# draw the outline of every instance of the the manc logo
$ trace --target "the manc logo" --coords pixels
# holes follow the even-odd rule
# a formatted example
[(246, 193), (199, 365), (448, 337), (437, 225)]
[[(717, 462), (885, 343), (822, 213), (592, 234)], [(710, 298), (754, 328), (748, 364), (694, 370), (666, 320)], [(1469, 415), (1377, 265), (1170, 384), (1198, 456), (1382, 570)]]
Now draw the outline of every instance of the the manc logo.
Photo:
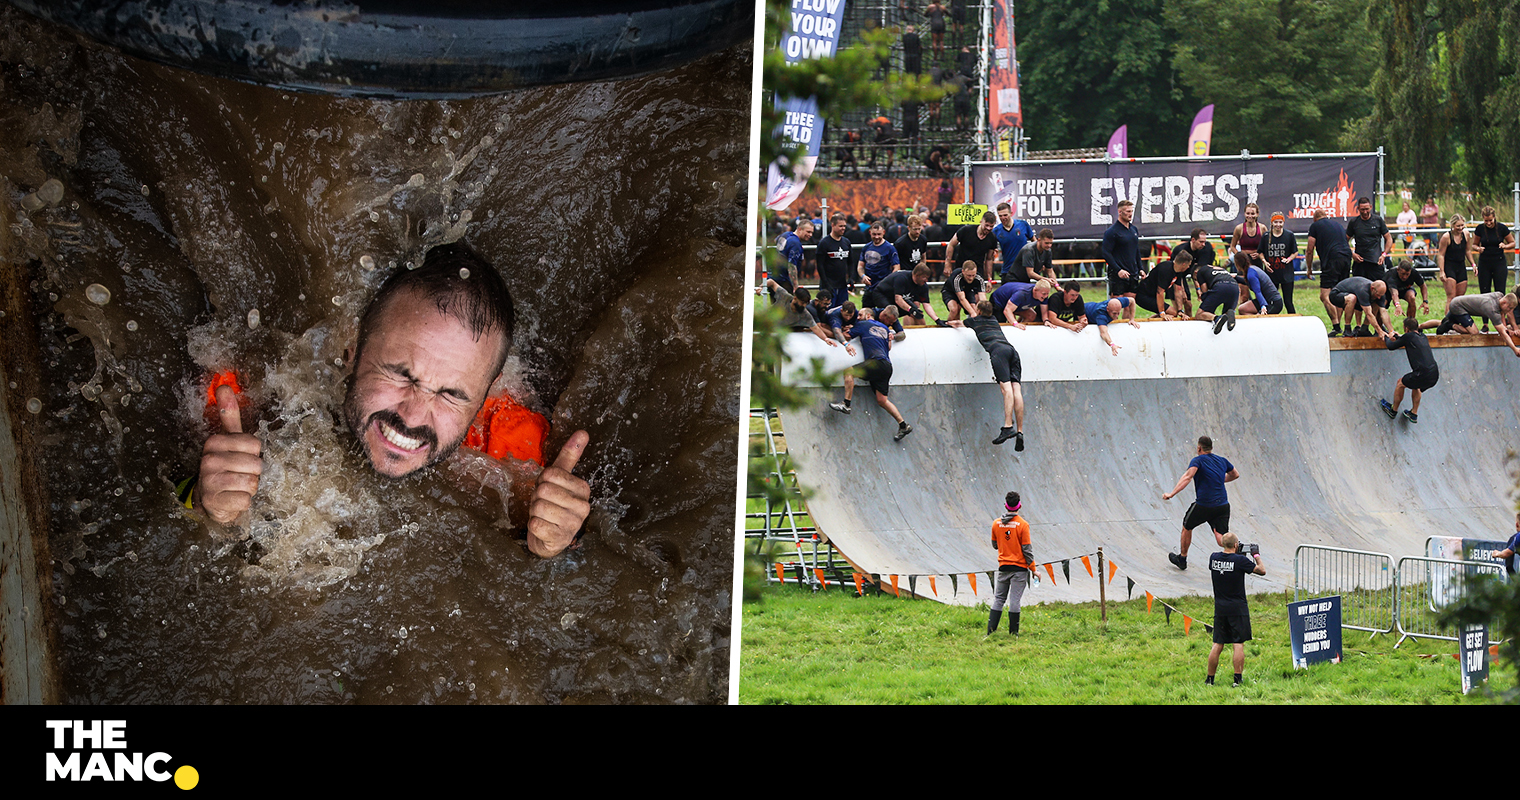
[(45, 724), (51, 732), (51, 751), (46, 754), (46, 781), (117, 782), (149, 780), (159, 782), (172, 780), (181, 790), (194, 789), (200, 780), (197, 770), (189, 765), (181, 765), (171, 771), (172, 756), (163, 752), (128, 752), (125, 720), (47, 720)]

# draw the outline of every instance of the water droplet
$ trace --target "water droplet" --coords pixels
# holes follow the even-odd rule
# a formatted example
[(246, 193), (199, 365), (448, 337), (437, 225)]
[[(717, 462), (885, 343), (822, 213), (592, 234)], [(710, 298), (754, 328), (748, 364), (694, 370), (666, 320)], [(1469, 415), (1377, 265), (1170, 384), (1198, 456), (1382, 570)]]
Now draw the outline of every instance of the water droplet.
[(332, 304), (336, 306), (341, 306), (341, 296), (333, 296), (331, 299)]
[(408, 632), (406, 628), (402, 627), (399, 631), (399, 638), (404, 639), (408, 637)]
[(277, 239), (278, 237), (278, 232), (274, 231), (270, 231), (270, 235), (272, 239)]
[(306, 297), (303, 293), (298, 296), (298, 300), (302, 301), (306, 301)]
[(113, 494), (118, 497), (123, 495), (125, 491), (122, 487), (118, 487), (114, 490)]
[(369, 217), (372, 222), (378, 222), (380, 218), (378, 212), (372, 211), (369, 213)]
[(128, 320), (126, 324), (126, 329), (129, 331), (134, 331), (138, 330), (138, 323), (134, 320)]
[[(360, 264), (363, 269), (367, 270), (373, 270), (375, 267), (375, 262), (372, 256), (368, 255), (365, 255), (360, 258)], [(372, 213), (372, 218), (378, 219), (378, 215)]]
[(86, 296), (89, 301), (97, 305), (103, 306), (109, 303), (111, 296), (111, 292), (103, 285), (97, 283), (88, 285), (85, 291)]
[(27, 400), (26, 407), (29, 412), (35, 415), (40, 413), (42, 409), (42, 402), (36, 397)]
[(461, 268), (459, 271), (460, 278), (467, 280), (470, 276), (470, 272), (468, 268)]
[(48, 179), (36, 192), (38, 198), (48, 205), (55, 205), (62, 199), (64, 192), (64, 186), (58, 179)]
[(148, 196), (150, 192), (149, 188), (146, 184), (142, 184), (140, 188), (142, 195)]
[(343, 365), (343, 359), (340, 357), (334, 359), (334, 365), (341, 368)]
[(415, 143), (415, 137), (408, 137), (406, 141), (410, 145)]
[(59, 298), (57, 294), (58, 293), (50, 292), (48, 296), (50, 301), (56, 302)]
[(261, 322), (261, 317), (259, 309), (253, 308), (247, 313), (247, 324), (250, 329), (257, 329)]

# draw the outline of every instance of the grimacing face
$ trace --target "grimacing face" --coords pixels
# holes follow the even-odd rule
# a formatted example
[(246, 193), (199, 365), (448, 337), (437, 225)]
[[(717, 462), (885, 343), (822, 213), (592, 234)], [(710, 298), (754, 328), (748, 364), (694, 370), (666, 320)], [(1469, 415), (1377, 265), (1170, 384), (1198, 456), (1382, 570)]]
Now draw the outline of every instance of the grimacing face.
[(501, 347), (507, 345), (499, 331), (488, 331), (477, 339), (467, 325), (438, 311), (434, 304), (409, 291), (393, 297), (358, 350), (354, 375), (344, 402), (345, 419), (377, 473), (398, 479), (446, 458), (462, 443), (495, 378), (494, 370)]

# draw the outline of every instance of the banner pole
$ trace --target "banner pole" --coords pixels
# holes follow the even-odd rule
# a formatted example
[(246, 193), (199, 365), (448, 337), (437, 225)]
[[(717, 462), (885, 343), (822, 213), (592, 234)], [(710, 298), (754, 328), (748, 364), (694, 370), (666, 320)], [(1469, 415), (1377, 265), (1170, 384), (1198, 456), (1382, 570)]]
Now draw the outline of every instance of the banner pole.
[(963, 156), (963, 202), (968, 203), (974, 202), (971, 192), (970, 178), (971, 164), (971, 160), (969, 156)]
[(990, 87), (987, 79), (990, 66), (988, 51), (988, 36), (991, 24), (991, 2), (982, 2), (981, 7), (981, 24), (978, 51), (978, 80), (979, 84), (977, 118), (976, 141), (977, 151), (985, 155), (989, 152), (986, 138), (988, 105)]
[(1101, 545), (1097, 550), (1098, 572), (1097, 577), (1098, 577), (1100, 593), (1100, 614), (1103, 625), (1106, 631), (1107, 616), (1106, 615), (1106, 583), (1105, 578), (1106, 574), (1104, 550)]
[(1378, 209), (1380, 217), (1386, 217), (1386, 206), (1384, 180), (1384, 148), (1380, 145), (1377, 150), (1378, 164)]

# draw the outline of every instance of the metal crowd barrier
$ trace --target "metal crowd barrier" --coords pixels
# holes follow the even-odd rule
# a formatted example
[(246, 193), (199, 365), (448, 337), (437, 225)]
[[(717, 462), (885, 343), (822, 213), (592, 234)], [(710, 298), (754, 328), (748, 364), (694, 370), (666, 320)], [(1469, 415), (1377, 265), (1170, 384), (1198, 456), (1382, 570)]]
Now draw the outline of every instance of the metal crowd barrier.
[[(1400, 559), (1395, 577), (1396, 589), (1396, 623), (1400, 635), (1396, 648), (1407, 638), (1458, 641), (1460, 636), (1455, 629), (1443, 628), (1438, 621), (1440, 611), (1461, 598), (1467, 583), (1477, 580), (1508, 580), (1501, 563), (1438, 559), (1422, 556), (1409, 556)], [(1497, 644), (1499, 640), (1491, 638), (1489, 644)]]
[(1295, 583), (1295, 602), (1334, 595), (1342, 596), (1342, 627), (1366, 631), (1374, 635), (1392, 632), (1395, 628), (1396, 580), (1392, 556), (1385, 553), (1301, 544), (1295, 551), (1294, 561)]

